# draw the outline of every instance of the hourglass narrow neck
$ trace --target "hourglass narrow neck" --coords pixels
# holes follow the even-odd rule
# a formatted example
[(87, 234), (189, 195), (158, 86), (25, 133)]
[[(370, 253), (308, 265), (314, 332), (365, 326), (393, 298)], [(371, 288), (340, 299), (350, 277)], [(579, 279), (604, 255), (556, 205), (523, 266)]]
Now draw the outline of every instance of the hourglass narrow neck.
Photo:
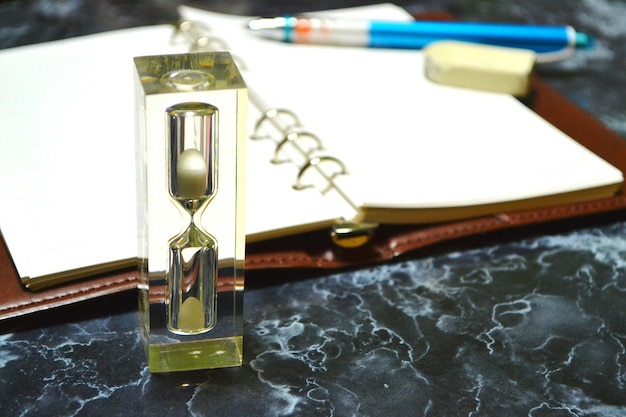
[(211, 199), (210, 197), (205, 197), (197, 199), (184, 199), (178, 198), (176, 200), (186, 213), (190, 214), (192, 217), (196, 216), (200, 216), (207, 206)]

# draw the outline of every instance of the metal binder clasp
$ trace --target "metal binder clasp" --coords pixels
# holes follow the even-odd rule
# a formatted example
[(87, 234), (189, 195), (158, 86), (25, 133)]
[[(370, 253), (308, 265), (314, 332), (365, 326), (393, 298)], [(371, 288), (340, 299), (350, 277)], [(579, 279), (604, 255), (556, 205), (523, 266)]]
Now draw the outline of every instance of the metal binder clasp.
[(374, 233), (378, 226), (376, 223), (356, 222), (341, 222), (333, 226), (331, 234), (333, 243), (344, 248), (356, 248), (362, 246), (371, 240), (374, 235)]

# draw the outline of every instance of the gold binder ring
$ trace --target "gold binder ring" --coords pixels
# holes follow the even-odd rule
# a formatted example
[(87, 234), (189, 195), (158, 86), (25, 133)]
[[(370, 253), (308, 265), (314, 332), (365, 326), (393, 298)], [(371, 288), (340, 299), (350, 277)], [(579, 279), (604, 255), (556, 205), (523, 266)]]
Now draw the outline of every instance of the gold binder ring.
[(321, 150), (323, 149), (321, 141), (318, 136), (310, 132), (306, 131), (299, 131), (293, 130), (285, 135), (281, 142), (277, 146), (274, 153), (274, 157), (272, 158), (271, 163), (278, 164), (291, 161), (288, 159), (280, 159), (279, 155), (283, 147), (287, 143), (295, 143), (297, 140), (305, 138), (311, 139), (315, 146), (307, 149), (303, 149), (300, 145), (296, 145), (300, 151), (308, 157), (313, 151)]
[[(320, 190), (323, 195), (335, 186), (332, 181), (336, 176), (347, 174), (347, 171), (344, 164), (339, 159), (329, 156), (313, 157), (301, 168), (297, 176), (295, 184), (293, 185), (293, 189), (300, 190), (314, 187), (314, 184), (303, 184), (302, 181), (305, 172), (311, 168), (318, 168), (323, 177), (327, 180), (327, 184), (324, 189)], [(339, 167), (339, 170), (330, 174), (321, 171), (320, 164), (329, 162)]]
[(224, 50), (228, 50), (227, 44), (220, 38), (213, 36), (200, 36), (194, 40), (190, 50), (193, 52), (209, 51)]
[[(177, 38), (183, 37), (185, 45), (189, 47), (189, 52), (218, 51), (227, 51), (230, 49), (227, 43), (221, 38), (212, 34), (212, 28), (202, 22), (183, 20), (178, 22), (170, 41), (173, 45), (177, 44)], [(240, 69), (247, 69), (245, 61), (239, 57), (231, 53), (232, 58)]]
[[(295, 113), (287, 109), (273, 108), (264, 112), (264, 114), (260, 117), (256, 123), (250, 139), (261, 139), (268, 138), (268, 136), (263, 136), (259, 134), (261, 127), (268, 121), (273, 122), (275, 127), (280, 123), (285, 127), (277, 129), (283, 132), (290, 130), (301, 125), (299, 119)], [(288, 124), (281, 116), (286, 116), (290, 119)]]
[(186, 20), (182, 20), (177, 23), (169, 43), (176, 44), (177, 38), (183, 37), (186, 44), (196, 45), (198, 42), (196, 41), (200, 38), (204, 38), (206, 34), (211, 33), (211, 27), (201, 22), (198, 22)]

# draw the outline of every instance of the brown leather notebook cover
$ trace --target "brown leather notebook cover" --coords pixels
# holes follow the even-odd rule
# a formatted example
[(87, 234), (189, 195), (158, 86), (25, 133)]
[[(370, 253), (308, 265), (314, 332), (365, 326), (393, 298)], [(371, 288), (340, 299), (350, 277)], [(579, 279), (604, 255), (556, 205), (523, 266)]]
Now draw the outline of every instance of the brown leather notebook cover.
[[(306, 239), (301, 236), (289, 237), (248, 245), (246, 259), (248, 282), (254, 286), (260, 280), (269, 277), (262, 271), (290, 268), (314, 270), (345, 267), (378, 263), (416, 252), (427, 247), (435, 247), (437, 243), (454, 241), (458, 242), (468, 237), (496, 236), (498, 231), (505, 231), (510, 235), (512, 231), (529, 230), (546, 224), (568, 226), (571, 222), (594, 224), (606, 218), (626, 218), (626, 185), (614, 197), (525, 211), (500, 213), (485, 217), (448, 223), (423, 226), (382, 226), (371, 243), (357, 250), (345, 250), (332, 245), (328, 229), (307, 234)], [(0, 238), (0, 320), (136, 289), (136, 273), (133, 268), (36, 292), (25, 289), (20, 281), (5, 243)], [(534, 77), (530, 96), (524, 99), (524, 103), (545, 119), (618, 168), (626, 175), (626, 140), (608, 129), (600, 122), (543, 82)], [(441, 15), (431, 15), (426, 18), (441, 18)]]

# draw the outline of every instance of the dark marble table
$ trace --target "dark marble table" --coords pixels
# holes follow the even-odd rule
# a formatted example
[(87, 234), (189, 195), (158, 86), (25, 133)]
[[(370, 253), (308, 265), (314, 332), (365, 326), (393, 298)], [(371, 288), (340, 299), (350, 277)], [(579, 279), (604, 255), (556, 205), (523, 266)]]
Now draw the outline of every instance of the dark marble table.
[[(616, 215), (597, 224), (581, 224), (566, 230), (548, 229), (542, 233), (425, 251), (403, 260), (351, 271), (304, 277), (295, 272), (268, 284), (250, 283), (245, 298), (244, 366), (238, 368), (157, 375), (149, 374), (138, 331), (135, 293), (126, 293), (0, 324), (0, 416), (427, 416), (626, 416), (626, 220)], [(626, 3), (604, 0), (545, 2), (537, 1), (444, 1), (398, 2), (412, 12), (441, 8), (469, 20), (491, 20), (570, 24), (598, 36), (598, 49), (568, 62), (540, 69), (540, 76), (622, 135), (626, 137), (626, 41)], [(116, 2), (46, 1), (0, 3), (0, 45), (7, 47), (93, 32), (175, 19), (175, 1)], [(360, 2), (188, 1), (192, 6), (251, 15), (355, 5)]]

